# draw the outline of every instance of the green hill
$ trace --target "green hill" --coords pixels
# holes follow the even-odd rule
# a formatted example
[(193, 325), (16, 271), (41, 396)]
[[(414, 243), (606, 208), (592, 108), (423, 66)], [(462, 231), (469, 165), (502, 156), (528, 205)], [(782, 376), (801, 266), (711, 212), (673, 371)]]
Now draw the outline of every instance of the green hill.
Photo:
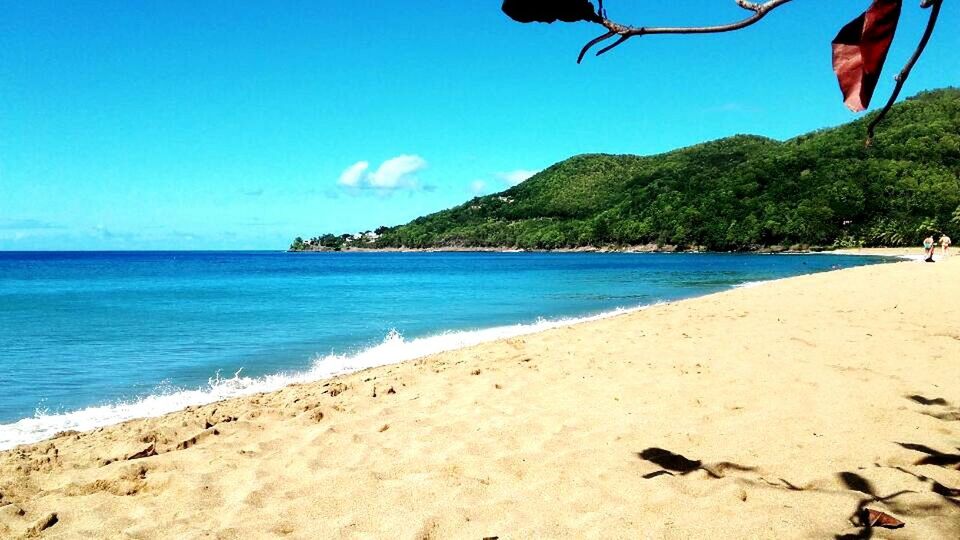
[[(796, 245), (831, 246), (916, 244), (930, 232), (943, 232), (960, 238), (960, 88), (925, 92), (896, 106), (882, 125), (871, 148), (864, 146), (867, 116), (852, 123), (804, 135), (782, 142), (754, 136), (735, 136), (653, 156), (583, 154), (553, 165), (526, 181), (503, 192), (473, 199), (457, 207), (419, 218), (403, 226), (378, 228), (379, 238), (365, 245), (386, 248), (494, 247), (536, 249), (655, 244), (727, 250)], [(342, 247), (345, 235), (313, 238), (312, 246)], [(302, 242), (291, 249), (310, 247)]]

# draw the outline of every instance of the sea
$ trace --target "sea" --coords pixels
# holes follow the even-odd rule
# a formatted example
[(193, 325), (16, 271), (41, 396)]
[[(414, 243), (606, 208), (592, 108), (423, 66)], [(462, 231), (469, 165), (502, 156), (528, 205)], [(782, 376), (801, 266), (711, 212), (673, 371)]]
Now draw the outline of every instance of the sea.
[(262, 252), (0, 252), (0, 450), (40, 440), (66, 430), (87, 430), (133, 418), (154, 416), (231, 397), (278, 389), (291, 383), (318, 380), (337, 374), (612, 315), (652, 305), (803, 274), (884, 262), (882, 258), (823, 254), (810, 255), (615, 253), (296, 253)]

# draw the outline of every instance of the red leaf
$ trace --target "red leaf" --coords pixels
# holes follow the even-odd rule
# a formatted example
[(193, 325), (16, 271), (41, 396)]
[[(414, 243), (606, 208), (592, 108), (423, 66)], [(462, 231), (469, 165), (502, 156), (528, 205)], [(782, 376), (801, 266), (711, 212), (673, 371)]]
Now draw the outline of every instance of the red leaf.
[(870, 8), (843, 28), (833, 41), (833, 66), (843, 92), (845, 104), (854, 112), (865, 110), (869, 105), (896, 30), (902, 7), (902, 0), (874, 0)]
[(883, 512), (867, 508), (866, 511), (866, 521), (865, 526), (876, 527), (880, 527), (894, 529), (902, 527), (906, 524), (905, 523)]

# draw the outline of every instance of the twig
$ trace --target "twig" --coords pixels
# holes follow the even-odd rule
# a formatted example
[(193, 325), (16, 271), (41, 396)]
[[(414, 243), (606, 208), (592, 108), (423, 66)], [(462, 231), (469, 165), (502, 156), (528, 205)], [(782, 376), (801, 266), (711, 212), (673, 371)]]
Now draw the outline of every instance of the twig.
[[(598, 43), (616, 35), (614, 31), (610, 31), (592, 40), (585, 45), (581, 51), (578, 57), (577, 61), (578, 65), (582, 60), (587, 51), (594, 45)], [(622, 41), (623, 37), (618, 42)]]
[[(693, 27), (635, 27), (615, 22), (609, 19), (602, 0), (598, 0), (597, 14), (601, 20), (596, 23), (603, 26), (607, 32), (589, 41), (581, 50), (577, 60), (578, 65), (593, 47), (600, 43), (617, 36), (617, 40), (596, 52), (596, 56), (600, 56), (625, 42), (632, 37), (656, 34), (704, 34), (729, 32), (739, 30), (757, 23), (773, 10), (788, 3), (793, 0), (768, 0), (764, 2), (757, 2), (746, 0), (733, 0), (738, 6), (754, 13), (746, 18), (729, 24)], [(926, 29), (915, 51), (904, 67), (895, 78), (896, 85), (887, 103), (875, 118), (870, 122), (867, 132), (867, 146), (871, 145), (876, 127), (885, 117), (898, 98), (911, 71), (923, 53), (935, 28), (940, 12), (943, 0), (921, 0), (921, 8), (932, 8)]]
[(868, 125), (866, 146), (871, 146), (876, 126), (882, 121), (897, 100), (902, 89), (914, 66), (924, 51), (936, 26), (943, 0), (923, 0), (920, 7), (927, 8), (932, 8), (926, 28), (916, 49), (899, 74), (895, 77), (896, 85), (889, 99), (881, 111)]
[(578, 58), (579, 64), (587, 52), (596, 44), (616, 35), (620, 36), (617, 41), (597, 52), (597, 56), (609, 51), (632, 37), (654, 34), (695, 34), (720, 33), (738, 30), (752, 25), (764, 18), (771, 11), (793, 0), (769, 0), (762, 3), (752, 2), (745, 0), (735, 0), (737, 5), (754, 13), (750, 17), (730, 24), (695, 27), (634, 27), (617, 23), (608, 19), (601, 3), (600, 14), (602, 20), (598, 23), (605, 27), (608, 32), (588, 42), (582, 49)]

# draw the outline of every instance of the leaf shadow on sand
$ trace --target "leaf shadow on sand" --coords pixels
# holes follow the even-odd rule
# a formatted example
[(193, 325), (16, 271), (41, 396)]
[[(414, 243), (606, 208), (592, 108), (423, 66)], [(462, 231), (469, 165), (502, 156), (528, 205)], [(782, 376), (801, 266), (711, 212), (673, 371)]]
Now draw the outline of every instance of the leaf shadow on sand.
[(919, 481), (931, 483), (931, 491), (943, 497), (949, 502), (956, 506), (960, 507), (960, 489), (948, 487), (935, 480), (924, 475), (913, 472), (899, 466), (894, 468), (904, 473), (912, 476)]
[(637, 457), (658, 465), (662, 469), (645, 475), (642, 478), (650, 479), (663, 475), (686, 475), (698, 470), (703, 470), (712, 478), (723, 478), (725, 472), (729, 470), (742, 471), (754, 471), (755, 467), (749, 467), (730, 462), (720, 462), (705, 464), (700, 460), (693, 460), (686, 457), (661, 448), (651, 447), (637, 453)]
[(943, 398), (927, 398), (923, 396), (914, 394), (906, 397), (911, 400), (923, 405), (943, 405), (945, 406), (950, 404)]
[[(842, 472), (837, 475), (848, 489), (868, 495), (868, 498), (861, 499), (849, 520), (853, 525), (861, 529), (855, 533), (834, 536), (836, 540), (855, 540), (872, 538), (873, 533), (867, 517), (867, 505), (875, 503), (882, 503), (893, 511), (903, 515), (910, 515), (918, 508), (900, 504), (894, 499), (905, 494), (921, 493), (913, 490), (903, 490), (884, 496), (877, 494), (875, 487), (865, 478), (858, 474), (850, 472)], [(928, 483), (931, 492), (941, 496), (944, 502), (960, 507), (960, 489), (948, 487), (929, 477), (898, 466), (892, 468), (909, 475), (924, 483)], [(960, 456), (940, 452), (924, 445), (907, 443), (896, 443), (905, 448), (926, 453), (929, 457), (919, 460), (917, 464), (932, 464), (940, 466), (939, 463), (955, 463), (960, 460)]]
[[(914, 516), (920, 508), (897, 499), (903, 495), (922, 492), (906, 489), (883, 495), (879, 494), (875, 486), (865, 477), (857, 473), (844, 471), (835, 475), (846, 489), (861, 494), (856, 506), (847, 519), (852, 526), (857, 528), (856, 532), (834, 535), (834, 540), (860, 540), (874, 538), (875, 527), (870, 524), (868, 505), (879, 503), (900, 516)], [(724, 478), (727, 471), (756, 471), (756, 467), (750, 467), (728, 462), (707, 463), (658, 447), (651, 447), (635, 454), (641, 459), (656, 465), (661, 469), (646, 474), (641, 477), (648, 480), (662, 476), (686, 476), (701, 469), (712, 479)], [(931, 492), (943, 497), (944, 502), (959, 506), (960, 490), (946, 486), (932, 479), (900, 467), (892, 467), (902, 472), (910, 475), (927, 484)], [(939, 452), (924, 445), (903, 443), (897, 443), (905, 448), (926, 453), (927, 457), (920, 460), (920, 464), (954, 463), (960, 456)], [(746, 480), (750, 482), (762, 482), (769, 486), (790, 491), (821, 491), (836, 493), (832, 490), (796, 485), (782, 478), (777, 483), (762, 478)]]
[(906, 398), (928, 408), (921, 411), (919, 413), (944, 421), (960, 421), (960, 408), (952, 406), (949, 402), (942, 398), (928, 398), (918, 394), (905, 396)]
[(862, 493), (868, 496), (859, 500), (857, 506), (852, 515), (848, 518), (851, 524), (861, 529), (857, 532), (848, 534), (836, 535), (834, 540), (862, 540), (872, 538), (874, 529), (869, 523), (867, 505), (880, 502), (890, 506), (896, 511), (896, 505), (893, 501), (899, 496), (909, 493), (917, 493), (911, 490), (903, 490), (884, 496), (878, 495), (874, 486), (865, 478), (858, 474), (850, 472), (842, 472), (837, 475), (848, 489)]
[[(898, 442), (897, 444), (906, 449), (926, 454), (927, 456), (917, 461), (915, 465), (931, 465), (943, 467), (950, 467), (960, 465), (960, 453), (956, 454), (950, 454), (942, 452), (922, 444), (908, 443)], [(956, 449), (960, 452), (960, 447)]]

